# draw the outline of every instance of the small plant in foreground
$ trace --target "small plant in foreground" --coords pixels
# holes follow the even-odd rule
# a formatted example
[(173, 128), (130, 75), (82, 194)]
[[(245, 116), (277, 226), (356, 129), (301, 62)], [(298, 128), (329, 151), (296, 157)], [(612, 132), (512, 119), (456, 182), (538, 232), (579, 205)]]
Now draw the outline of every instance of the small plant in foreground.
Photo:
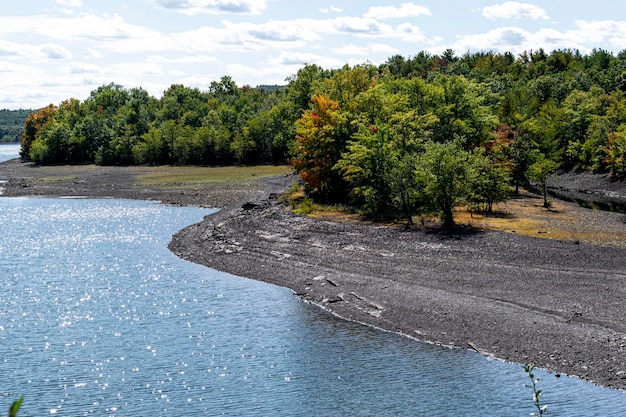
[(527, 365), (522, 365), (522, 367), (529, 377), (531, 381), (531, 385), (524, 385), (533, 391), (533, 403), (536, 408), (538, 412), (531, 413), (531, 416), (536, 416), (534, 417), (542, 416), (547, 413), (547, 405), (541, 405), (540, 397), (543, 391), (539, 389), (537, 385), (540, 379), (536, 379), (534, 374), (535, 366), (530, 364)]
[(16, 417), (17, 415), (17, 413), (21, 405), (23, 400), (23, 396), (18, 399), (19, 400), (14, 401), (10, 408), (9, 407), (9, 412), (8, 417)]

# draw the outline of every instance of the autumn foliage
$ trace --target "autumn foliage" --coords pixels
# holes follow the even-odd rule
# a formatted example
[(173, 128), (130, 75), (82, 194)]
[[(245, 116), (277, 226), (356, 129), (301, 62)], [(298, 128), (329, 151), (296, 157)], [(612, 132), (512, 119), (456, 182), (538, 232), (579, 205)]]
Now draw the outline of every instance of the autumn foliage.
[(38, 133), (47, 123), (53, 119), (58, 109), (58, 107), (51, 104), (50, 105), (41, 109), (34, 113), (31, 113), (27, 118), (25, 122), (24, 131), (21, 138), (21, 154), (23, 159), (28, 159), (31, 147), (36, 138)]
[(304, 111), (302, 116), (296, 123), (296, 132), (297, 150), (295, 157), (290, 160), (291, 164), (308, 186), (309, 190), (326, 196), (328, 196), (342, 188), (344, 184), (341, 174), (335, 167), (345, 149), (350, 136), (346, 116), (339, 111), (339, 103), (324, 96), (318, 95), (312, 98), (312, 109)]

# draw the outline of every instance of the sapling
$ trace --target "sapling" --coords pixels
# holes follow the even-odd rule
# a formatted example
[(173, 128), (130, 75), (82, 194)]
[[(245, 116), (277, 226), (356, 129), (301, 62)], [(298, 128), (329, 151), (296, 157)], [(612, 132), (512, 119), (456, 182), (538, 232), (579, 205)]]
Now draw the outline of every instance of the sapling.
[(522, 367), (529, 377), (531, 381), (531, 385), (524, 385), (533, 391), (533, 403), (536, 408), (538, 412), (531, 413), (531, 416), (537, 417), (542, 416), (547, 413), (547, 405), (542, 405), (540, 399), (541, 393), (542, 395), (542, 390), (538, 389), (538, 385), (539, 379), (534, 376), (535, 365), (529, 364), (527, 365), (522, 365)]

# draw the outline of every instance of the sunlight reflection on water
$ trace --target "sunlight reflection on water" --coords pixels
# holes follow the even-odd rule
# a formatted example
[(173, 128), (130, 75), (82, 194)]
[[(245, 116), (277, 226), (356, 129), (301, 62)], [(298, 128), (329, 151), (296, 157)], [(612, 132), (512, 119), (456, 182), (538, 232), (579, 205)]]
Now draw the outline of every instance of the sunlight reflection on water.
[[(25, 394), (24, 415), (91, 415), (252, 415), (528, 415), (533, 411), (524, 373), (518, 365), (490, 361), (474, 352), (448, 349), (421, 343), (400, 336), (341, 321), (299, 301), (286, 289), (221, 273), (177, 259), (165, 247), (173, 232), (207, 215), (206, 209), (169, 207), (147, 202), (120, 200), (85, 200), (0, 198), (0, 282), (4, 289), (0, 304), (0, 410), (9, 407), (2, 402)], [(540, 371), (546, 400), (559, 415), (580, 415), (585, 409), (608, 416), (626, 415), (626, 394), (566, 378), (560, 379)]]

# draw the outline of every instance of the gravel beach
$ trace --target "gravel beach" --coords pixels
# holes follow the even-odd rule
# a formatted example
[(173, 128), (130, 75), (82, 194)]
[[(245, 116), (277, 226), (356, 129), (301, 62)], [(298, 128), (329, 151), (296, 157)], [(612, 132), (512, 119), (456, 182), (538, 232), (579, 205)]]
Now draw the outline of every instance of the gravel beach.
[[(593, 227), (616, 233), (615, 244), (593, 244), (578, 240), (559, 240), (465, 227), (447, 230), (432, 222), (410, 229), (400, 225), (385, 225), (307, 217), (294, 214), (276, 197), (296, 179), (290, 174), (237, 182), (207, 183), (200, 188), (158, 189), (138, 185), (136, 178), (154, 168), (77, 166), (35, 167), (14, 160), (0, 164), (3, 196), (67, 196), (112, 197), (159, 200), (165, 203), (222, 208), (219, 212), (176, 233), (168, 246), (178, 256), (212, 268), (290, 288), (299, 297), (342, 318), (396, 332), (425, 341), (474, 350), (496, 358), (522, 363), (531, 363), (554, 372), (578, 376), (605, 386), (626, 389), (626, 250), (620, 237), (626, 234), (626, 217), (622, 214), (581, 208), (573, 202), (558, 202), (561, 209), (582, 220), (576, 227)], [(619, 200), (626, 195), (626, 185), (601, 178), (565, 176), (550, 183), (553, 191), (566, 191), (591, 200), (597, 195)]]

